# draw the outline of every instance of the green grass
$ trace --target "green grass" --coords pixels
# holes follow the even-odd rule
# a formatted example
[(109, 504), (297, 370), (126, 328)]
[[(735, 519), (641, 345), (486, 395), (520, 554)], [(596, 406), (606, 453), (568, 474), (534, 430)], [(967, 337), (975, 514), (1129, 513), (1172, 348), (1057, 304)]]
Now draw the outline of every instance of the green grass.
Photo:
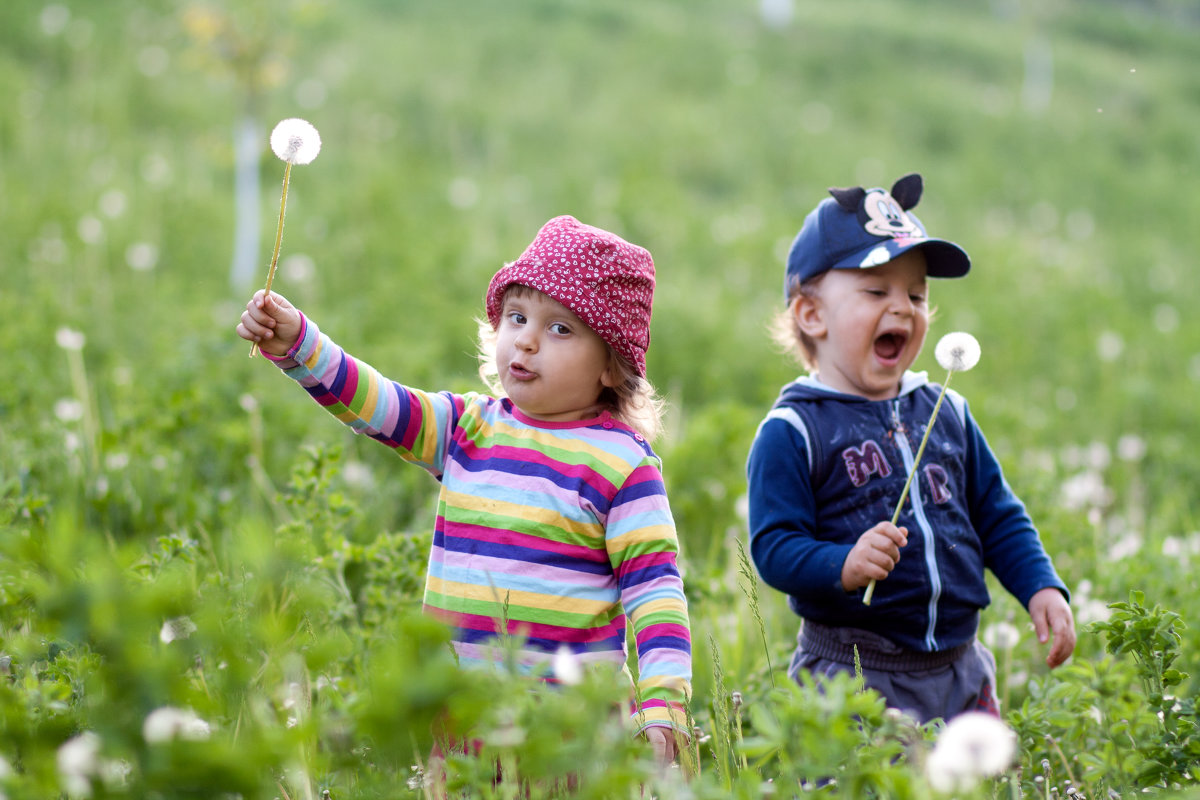
[[(1189, 2), (954, 3), (948, 0), (799, 4), (787, 28), (765, 27), (755, 3), (583, 0), (191, 3), (75, 0), (61, 4), (3, 3), (0, 17), (0, 345), (8, 372), (0, 392), (0, 535), (10, 543), (0, 588), (0, 650), (18, 665), (8, 698), (23, 705), (0, 722), (0, 754), (29, 778), (8, 796), (54, 787), (53, 750), (79, 728), (99, 726), (150, 785), (176, 763), (139, 745), (138, 719), (157, 704), (187, 702), (260, 749), (264, 771), (282, 774), (300, 746), (336, 797), (384, 792), (411, 741), (387, 727), (368, 699), (400, 680), (366, 668), (373, 658), (414, 670), (387, 623), (414, 607), (435, 486), (369, 442), (352, 440), (273, 370), (250, 358), (232, 328), (254, 285), (230, 286), (234, 123), (247, 110), (263, 129), (261, 277), (265, 277), (283, 167), (265, 147), (271, 125), (289, 115), (312, 120), (325, 142), (319, 159), (293, 171), (282, 255), (311, 258), (311, 278), (282, 270), (275, 284), (345, 346), (393, 377), (424, 388), (476, 388), (473, 335), (488, 277), (522, 250), (545, 219), (563, 212), (615, 230), (653, 252), (659, 274), (648, 372), (670, 401), (669, 433), (659, 446), (680, 531), (695, 630), (697, 721), (710, 727), (717, 690), (707, 637), (720, 647), (723, 687), (768, 698), (763, 640), (737, 583), (744, 459), (756, 424), (796, 367), (770, 347), (765, 324), (781, 305), (782, 255), (804, 216), (831, 185), (887, 185), (908, 170), (924, 173), (927, 193), (917, 211), (932, 233), (959, 241), (974, 258), (970, 277), (932, 286), (938, 312), (929, 339), (963, 328), (982, 342), (981, 364), (958, 381), (1075, 595), (1112, 603), (1135, 589), (1194, 624), (1200, 617), (1190, 578), (1197, 532), (1199, 333), (1192, 263), (1200, 251), (1198, 18)], [(264, 721), (299, 641), (310, 677), (340, 672), (351, 686), (297, 733)], [(164, 617), (187, 613), (211, 626), (194, 649), (230, 666), (217, 687), (209, 670), (181, 677), (178, 654), (150, 646)], [(1091, 678), (1048, 673), (1025, 630), (1005, 674), (1013, 710), (1047, 686), (1078, 688)], [(764, 588), (759, 610), (775, 668), (787, 663), (796, 622), (778, 594)], [(1027, 105), (1026, 55), (1050, 52), (1051, 82), (1041, 105)], [(226, 783), (249, 797), (277, 791), (215, 749)], [(83, 383), (54, 336), (64, 326), (85, 334)], [(1108, 493), (1097, 505), (1073, 505), (1064, 486), (1087, 474)], [(984, 626), (1025, 615), (998, 587)], [(1197, 674), (1200, 637), (1185, 627), (1179, 669)], [(85, 400), (96, 427), (55, 415), (61, 400)], [(1076, 661), (1101, 664), (1103, 637), (1082, 634)], [(130, 268), (131, 246), (157, 254), (149, 270)], [(1145, 445), (1145, 456), (1121, 458), (1120, 442)], [(713, 783), (728, 797), (748, 774)], [(916, 365), (937, 374), (931, 346)], [(1115, 559), (1134, 534), (1142, 549)]]

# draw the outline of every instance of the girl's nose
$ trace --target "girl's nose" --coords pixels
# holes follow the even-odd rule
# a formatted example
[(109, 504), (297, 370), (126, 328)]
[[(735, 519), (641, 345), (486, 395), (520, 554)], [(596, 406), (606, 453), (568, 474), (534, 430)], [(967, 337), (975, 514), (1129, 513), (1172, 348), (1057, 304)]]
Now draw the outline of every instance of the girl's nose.
[(526, 352), (535, 352), (537, 348), (537, 338), (531, 330), (529, 326), (525, 326), (517, 335), (514, 340), (515, 346), (519, 349)]

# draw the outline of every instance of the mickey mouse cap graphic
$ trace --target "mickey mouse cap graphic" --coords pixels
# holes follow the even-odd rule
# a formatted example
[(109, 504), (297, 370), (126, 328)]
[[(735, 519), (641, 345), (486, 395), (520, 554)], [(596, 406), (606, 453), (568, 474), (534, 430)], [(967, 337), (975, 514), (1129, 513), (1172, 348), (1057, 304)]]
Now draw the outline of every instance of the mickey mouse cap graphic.
[(949, 278), (964, 276), (970, 269), (970, 258), (961, 247), (947, 240), (929, 237), (922, 223), (910, 210), (916, 206), (923, 192), (923, 179), (919, 173), (911, 173), (897, 180), (890, 189), (853, 187), (828, 189), (831, 197), (824, 200), (807, 216), (789, 251), (785, 279), (785, 300), (794, 287), (831, 269), (868, 268), (885, 263), (914, 248), (920, 248), (927, 259), (927, 276)]

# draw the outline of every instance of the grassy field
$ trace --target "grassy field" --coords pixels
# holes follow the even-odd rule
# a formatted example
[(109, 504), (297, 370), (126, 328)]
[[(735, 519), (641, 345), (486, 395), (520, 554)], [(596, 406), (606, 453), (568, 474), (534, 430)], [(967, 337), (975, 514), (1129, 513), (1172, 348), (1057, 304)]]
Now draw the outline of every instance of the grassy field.
[[(934, 283), (931, 342), (950, 330), (970, 330), (983, 344), (980, 366), (957, 379), (1070, 587), (1082, 636), (1073, 665), (1049, 674), (1022, 609), (997, 586), (982, 630), (996, 645), (1007, 719), (1021, 739), (1017, 766), (978, 794), (1081, 789), (1087, 794), (1194, 791), (1200, 747), (1195, 708), (1200, 610), (1191, 570), (1200, 556), (1197, 510), (1200, 350), (1195, 254), (1200, 251), (1200, 74), (1194, 66), (1200, 16), (1191, 2), (868, 0), (852, 3), (572, 0), (341, 2), (328, 0), (14, 2), (0, 9), (0, 344), (7, 367), (0, 398), (0, 796), (234, 797), (397, 797), (426, 748), (430, 719), (450, 705), (494, 731), (520, 727), (524, 743), (493, 745), (535, 779), (534, 796), (558, 796), (554, 777), (590, 758), (617, 767), (586, 774), (595, 797), (634, 796), (648, 767), (621, 735), (571, 738), (583, 708), (604, 719), (604, 688), (509, 707), (453, 669), (437, 632), (416, 616), (435, 485), (372, 443), (353, 439), (233, 335), (240, 308), (266, 275), (283, 167), (266, 146), (275, 121), (300, 115), (321, 130), (321, 157), (293, 171), (277, 288), (345, 346), (393, 377), (422, 388), (475, 389), (473, 337), (487, 279), (552, 216), (567, 212), (650, 248), (659, 274), (648, 373), (670, 403), (668, 435), (658, 443), (679, 528), (693, 619), (701, 777), (686, 788), (663, 782), (658, 796), (765, 797), (764, 783), (843, 776), (819, 791), (844, 796), (929, 796), (919, 747), (851, 686), (828, 688), (823, 704), (783, 676), (797, 624), (779, 596), (739, 570), (738, 541), (745, 541), (743, 462), (757, 422), (797, 367), (771, 348), (766, 324), (781, 306), (782, 258), (805, 213), (834, 185), (886, 185), (910, 170), (926, 177), (918, 213), (931, 232), (963, 244), (975, 262), (968, 279)], [(212, 728), (207, 738), (147, 742), (144, 719), (161, 706), (193, 709)], [(237, 207), (235, 130), (248, 125), (258, 138), (255, 202)], [(99, 736), (92, 770), (73, 785), (57, 760), (62, 744), (87, 730)], [(235, 229), (258, 214), (252, 276), (232, 274)], [(487, 776), (463, 765), (463, 792), (499, 797)], [(196, 630), (164, 636), (164, 621), (187, 618)], [(916, 366), (938, 374), (930, 346)], [(1140, 590), (1140, 605), (1111, 610)]]

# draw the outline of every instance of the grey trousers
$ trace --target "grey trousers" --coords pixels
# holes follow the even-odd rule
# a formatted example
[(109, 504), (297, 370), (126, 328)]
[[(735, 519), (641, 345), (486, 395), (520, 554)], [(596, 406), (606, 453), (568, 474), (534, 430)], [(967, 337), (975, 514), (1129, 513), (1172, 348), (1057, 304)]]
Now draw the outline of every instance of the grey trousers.
[(996, 666), (993, 654), (976, 639), (952, 649), (928, 653), (904, 649), (879, 634), (855, 628), (835, 628), (805, 620), (797, 637), (798, 642), (789, 667), (789, 675), (796, 681), (802, 669), (814, 675), (854, 672), (854, 651), (856, 646), (865, 686), (882, 694), (888, 706), (907, 713), (923, 724), (937, 718), (947, 719), (967, 711), (980, 711), (999, 716), (1000, 712), (996, 695)]

